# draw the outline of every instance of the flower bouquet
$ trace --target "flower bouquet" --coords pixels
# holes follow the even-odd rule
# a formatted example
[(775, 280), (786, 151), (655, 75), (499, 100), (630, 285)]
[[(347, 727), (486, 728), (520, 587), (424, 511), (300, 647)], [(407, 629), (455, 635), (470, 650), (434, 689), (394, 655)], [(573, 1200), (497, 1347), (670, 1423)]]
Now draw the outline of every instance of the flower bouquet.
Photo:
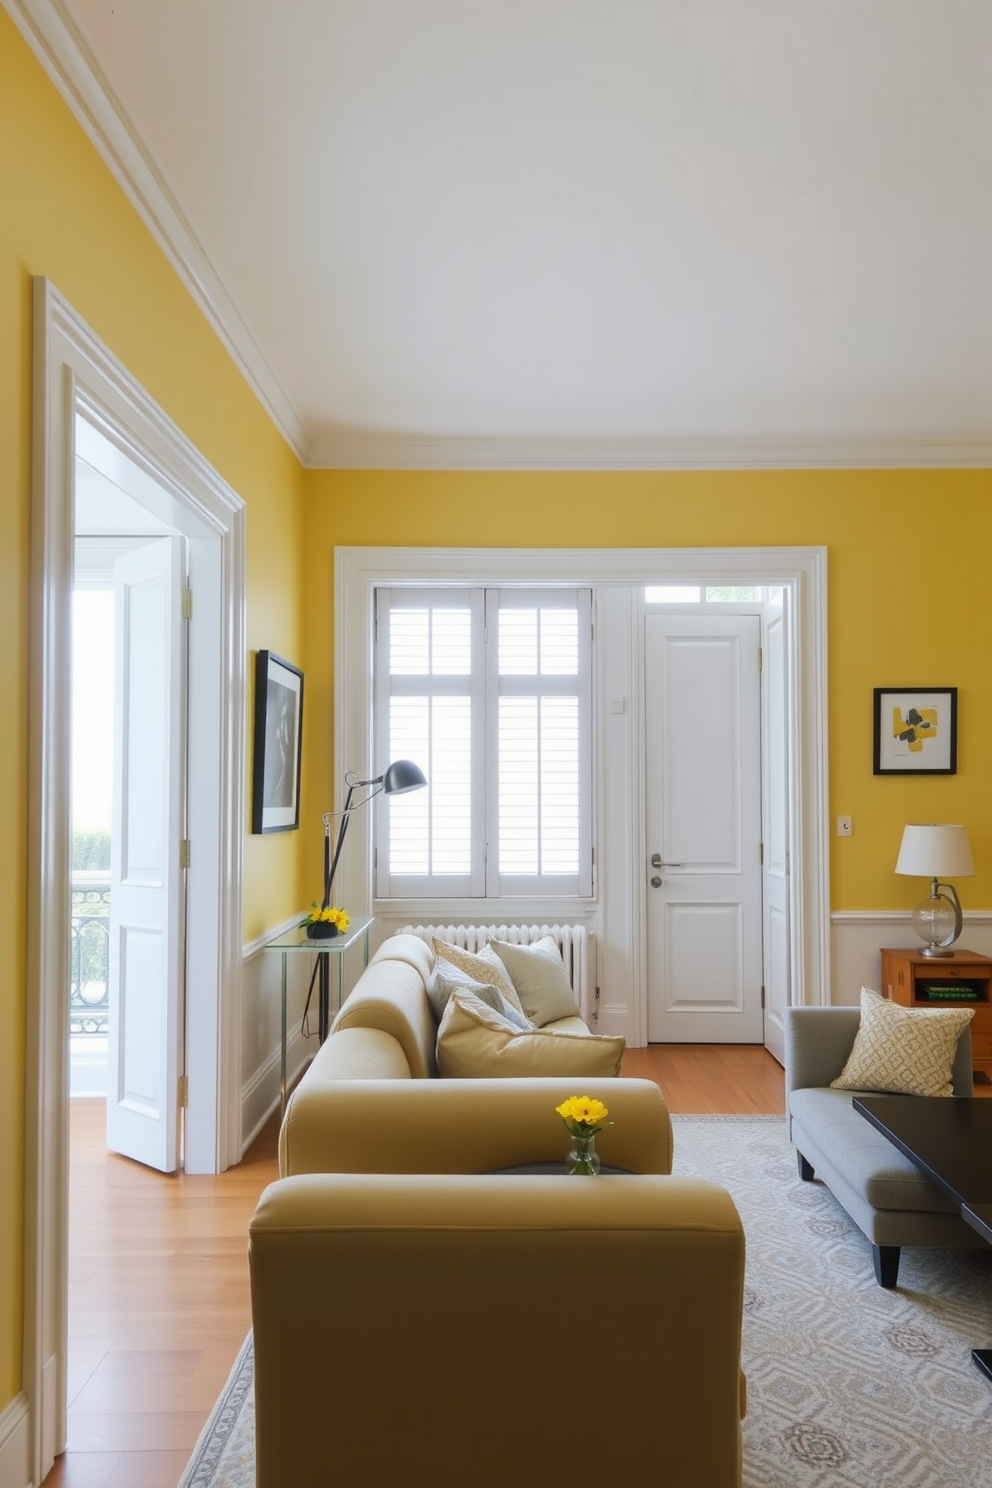
[(313, 900), (308, 916), (300, 923), (305, 929), (307, 937), (311, 939), (330, 939), (348, 930), (349, 916), (345, 910), (332, 906), (322, 906)]
[(571, 1175), (595, 1176), (600, 1170), (601, 1162), (595, 1150), (595, 1137), (607, 1125), (613, 1125), (605, 1120), (609, 1113), (605, 1105), (597, 1099), (584, 1096), (572, 1096), (556, 1108), (572, 1138), (572, 1147), (566, 1162), (567, 1172)]

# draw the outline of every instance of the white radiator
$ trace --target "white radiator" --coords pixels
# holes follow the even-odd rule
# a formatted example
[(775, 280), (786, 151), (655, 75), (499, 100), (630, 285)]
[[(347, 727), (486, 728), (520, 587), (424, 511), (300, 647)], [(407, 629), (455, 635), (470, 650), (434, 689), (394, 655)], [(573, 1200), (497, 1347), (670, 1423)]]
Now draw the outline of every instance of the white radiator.
[(595, 980), (595, 937), (584, 925), (539, 925), (407, 925), (399, 932), (415, 935), (429, 943), (435, 937), (474, 952), (480, 951), (492, 938), (513, 944), (530, 944), (550, 935), (559, 947), (567, 974), (583, 1017), (590, 1027), (594, 1026), (597, 1014)]

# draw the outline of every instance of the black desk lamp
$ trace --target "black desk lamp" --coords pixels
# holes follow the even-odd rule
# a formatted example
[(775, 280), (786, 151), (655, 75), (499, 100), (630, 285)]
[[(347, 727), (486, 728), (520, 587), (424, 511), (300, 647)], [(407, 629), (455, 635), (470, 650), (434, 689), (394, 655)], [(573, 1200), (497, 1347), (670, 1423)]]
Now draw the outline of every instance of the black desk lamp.
[[(427, 786), (427, 779), (420, 767), (408, 760), (398, 760), (391, 763), (382, 775), (365, 781), (352, 772), (346, 772), (345, 781), (348, 788), (344, 806), (340, 812), (328, 812), (323, 815), (324, 835), (324, 877), (321, 909), (327, 909), (331, 903), (331, 890), (351, 816), (380, 794), (403, 794)], [(328, 1032), (329, 997), (329, 967), (327, 955), (318, 956), (319, 991), (319, 1039), (322, 1044)], [(337, 840), (332, 853), (331, 846), (332, 821), (340, 819)], [(369, 792), (358, 801), (354, 800), (355, 791), (365, 789)]]

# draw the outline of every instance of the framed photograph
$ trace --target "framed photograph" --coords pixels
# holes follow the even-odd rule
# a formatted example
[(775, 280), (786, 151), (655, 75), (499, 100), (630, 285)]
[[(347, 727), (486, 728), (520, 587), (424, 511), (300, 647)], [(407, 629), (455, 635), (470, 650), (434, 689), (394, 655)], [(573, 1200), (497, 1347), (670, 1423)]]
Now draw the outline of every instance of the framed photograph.
[(259, 650), (256, 662), (254, 740), (252, 796), (252, 833), (265, 833), (297, 829), (299, 825), (303, 692), (303, 673), (269, 650)]
[(957, 688), (875, 688), (874, 693), (874, 774), (906, 773), (929, 774), (956, 774)]

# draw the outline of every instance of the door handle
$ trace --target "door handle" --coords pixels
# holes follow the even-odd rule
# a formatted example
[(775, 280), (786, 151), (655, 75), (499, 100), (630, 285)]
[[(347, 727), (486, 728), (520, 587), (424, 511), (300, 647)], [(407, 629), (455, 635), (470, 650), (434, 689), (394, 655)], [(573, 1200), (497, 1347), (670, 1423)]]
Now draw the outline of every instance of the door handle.
[(650, 866), (654, 868), (683, 868), (686, 866), (684, 862), (672, 863), (667, 863), (663, 862), (659, 853), (653, 853), (650, 859)]
[(658, 888), (663, 885), (663, 879), (655, 874), (650, 880), (651, 887)]

